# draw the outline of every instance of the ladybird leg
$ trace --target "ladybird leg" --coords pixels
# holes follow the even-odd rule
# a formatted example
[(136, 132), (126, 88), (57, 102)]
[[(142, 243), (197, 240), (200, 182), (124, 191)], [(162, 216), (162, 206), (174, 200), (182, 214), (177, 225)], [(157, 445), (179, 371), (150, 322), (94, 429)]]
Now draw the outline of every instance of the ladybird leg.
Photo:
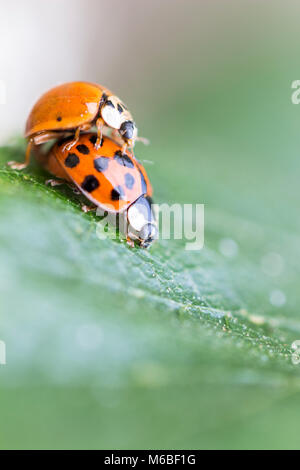
[[(30, 138), (28, 141), (27, 147), (25, 155), (25, 159), (23, 163), (15, 162), (16, 161), (11, 161), (7, 163), (12, 169), (21, 170), (25, 168), (29, 165), (32, 147), (35, 146), (34, 150), (36, 154), (38, 152), (36, 150), (38, 145), (48, 142), (49, 140), (57, 138), (57, 136), (61, 134), (60, 133), (53, 131), (46, 131), (38, 134)], [(70, 133), (66, 133), (66, 137), (68, 134)]]
[(96, 122), (97, 134), (97, 139), (95, 144), (95, 148), (98, 149), (100, 148), (102, 139), (103, 130), (104, 124), (105, 124), (103, 119), (100, 117), (99, 117)]
[[(80, 136), (80, 132), (89, 130), (92, 126), (89, 124), (87, 124), (77, 128), (76, 129), (74, 137), (74, 138), (71, 142), (67, 143), (63, 149), (63, 151), (67, 150), (68, 151), (75, 145), (77, 144)], [(66, 135), (67, 136), (68, 136), (67, 132)]]
[(81, 209), (84, 213), (92, 212), (90, 211), (95, 211), (97, 210), (97, 206), (91, 206), (83, 205), (82, 204)]
[(75, 132), (74, 139), (70, 142), (65, 145), (63, 149), (63, 151), (68, 150), (66, 151), (70, 151), (73, 146), (76, 145), (79, 139), (80, 135), (80, 133), (82, 129), (81, 127), (77, 127)]
[(59, 186), (65, 184), (65, 181), (61, 180), (53, 179), (49, 179), (45, 181), (45, 185), (50, 185), (52, 187)]
[(30, 162), (30, 156), (33, 143), (33, 139), (31, 137), (28, 142), (25, 157), (25, 159), (23, 163), (12, 161), (7, 162), (7, 165), (11, 168), (15, 170), (22, 170), (26, 168)]
[(33, 137), (32, 136), (33, 143), (37, 146), (41, 144), (45, 143), (60, 136), (66, 136), (70, 133), (66, 133), (66, 134), (55, 131), (46, 131), (42, 132)]
[(50, 185), (52, 187), (60, 186), (66, 184), (76, 195), (80, 195), (82, 193), (78, 190), (77, 186), (65, 180), (53, 179), (48, 179), (50, 180), (46, 180), (45, 183), (46, 185)]
[(128, 146), (127, 142), (125, 142), (122, 147), (122, 153), (126, 153)]

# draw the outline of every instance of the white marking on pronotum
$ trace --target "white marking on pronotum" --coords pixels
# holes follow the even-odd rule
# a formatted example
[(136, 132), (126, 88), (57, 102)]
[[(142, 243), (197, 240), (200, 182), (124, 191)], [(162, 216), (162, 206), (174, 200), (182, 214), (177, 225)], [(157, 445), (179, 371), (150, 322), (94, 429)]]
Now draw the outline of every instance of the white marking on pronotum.
[(128, 208), (128, 220), (130, 224), (136, 231), (140, 231), (142, 228), (148, 221), (145, 217), (142, 211), (134, 204)]
[(119, 112), (113, 107), (108, 105), (106, 105), (102, 108), (101, 113), (102, 117), (106, 123), (107, 124), (111, 127), (116, 129), (120, 129), (121, 123), (121, 116)]

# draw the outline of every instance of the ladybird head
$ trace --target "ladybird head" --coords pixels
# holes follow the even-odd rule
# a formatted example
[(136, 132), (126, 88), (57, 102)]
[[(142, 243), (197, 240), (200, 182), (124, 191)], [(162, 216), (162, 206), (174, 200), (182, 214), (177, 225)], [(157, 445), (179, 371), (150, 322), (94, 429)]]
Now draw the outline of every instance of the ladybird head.
[(128, 225), (128, 237), (133, 241), (137, 242), (141, 247), (146, 248), (150, 246), (158, 237), (158, 231), (156, 219), (152, 206), (152, 201), (150, 197), (143, 195), (138, 199), (129, 207), (127, 211)]
[(126, 120), (121, 124), (119, 132), (123, 139), (124, 140), (128, 143), (129, 147), (133, 147), (134, 145), (135, 140), (137, 136), (137, 128), (135, 124), (132, 120)]

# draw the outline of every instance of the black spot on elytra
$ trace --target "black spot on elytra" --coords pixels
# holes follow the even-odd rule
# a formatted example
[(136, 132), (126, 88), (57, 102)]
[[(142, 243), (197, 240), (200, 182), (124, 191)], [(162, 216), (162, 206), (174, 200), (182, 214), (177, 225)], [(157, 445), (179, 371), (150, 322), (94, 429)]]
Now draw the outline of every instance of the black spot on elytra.
[(66, 157), (65, 162), (66, 167), (70, 168), (74, 168), (79, 164), (80, 160), (78, 156), (74, 153), (71, 153)]
[(116, 186), (111, 192), (111, 199), (115, 201), (115, 200), (119, 200), (123, 198), (124, 196), (124, 191), (122, 187), (123, 186)]
[(89, 176), (86, 176), (82, 184), (81, 185), (82, 189), (90, 193), (91, 192), (98, 188), (100, 185), (99, 181), (98, 180), (95, 176), (91, 175), (87, 175)]
[(94, 160), (94, 165), (95, 169), (99, 172), (101, 172), (105, 171), (108, 167), (109, 161), (109, 159), (110, 158), (101, 156), (95, 159)]
[(76, 148), (79, 152), (85, 155), (89, 154), (90, 153), (89, 149), (86, 145), (82, 144), (78, 145), (77, 144)]
[(142, 194), (146, 194), (147, 192), (147, 184), (143, 174), (139, 168), (139, 170), (141, 178)]
[(62, 121), (62, 117), (60, 116), (59, 116), (55, 119), (59, 122)]
[(122, 113), (124, 110), (120, 104), (118, 102), (117, 108), (120, 113)]
[(125, 176), (125, 185), (128, 189), (132, 189), (135, 183), (135, 178), (130, 173), (126, 173)]
[(130, 168), (134, 168), (134, 165), (130, 157), (126, 154), (123, 154), (120, 150), (115, 153), (114, 158), (119, 164), (125, 167)]

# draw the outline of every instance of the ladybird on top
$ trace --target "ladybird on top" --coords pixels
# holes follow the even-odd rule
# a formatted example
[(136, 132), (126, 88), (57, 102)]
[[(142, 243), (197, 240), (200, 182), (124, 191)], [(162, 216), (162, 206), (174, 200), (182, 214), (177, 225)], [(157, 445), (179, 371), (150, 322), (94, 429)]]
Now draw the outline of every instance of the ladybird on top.
[(101, 85), (93, 83), (77, 81), (63, 84), (55, 87), (43, 94), (33, 107), (26, 122), (25, 135), (28, 141), (24, 163), (8, 162), (13, 169), (22, 170), (28, 166), (30, 159), (31, 148), (33, 144), (38, 145), (69, 134), (74, 135), (68, 145), (69, 150), (78, 142), (81, 131), (87, 131), (96, 125), (97, 131), (97, 139), (94, 147), (99, 148), (102, 135), (105, 129), (111, 129), (115, 140), (119, 139), (122, 146), (122, 152), (126, 151), (127, 147), (133, 148), (137, 140), (146, 142), (146, 139), (138, 138), (138, 130), (130, 112), (122, 101), (109, 90)]
[[(145, 170), (141, 164), (127, 148), (133, 149), (136, 140), (146, 140), (137, 137), (137, 128), (129, 111), (122, 101), (106, 88), (97, 84), (85, 82), (72, 82), (55, 87), (44, 94), (33, 107), (26, 122), (25, 135), (28, 141), (24, 163), (7, 162), (11, 168), (21, 170), (27, 167), (30, 161), (31, 150), (33, 150), (38, 161), (49, 172), (60, 180), (48, 180), (54, 185), (69, 182), (83, 194), (99, 210), (110, 215), (110, 219), (126, 236), (128, 244), (148, 247), (158, 236), (157, 224), (152, 205), (152, 188)], [(53, 146), (45, 154), (43, 144), (55, 138)], [(105, 134), (109, 128), (112, 132), (112, 139)], [(97, 132), (88, 132), (95, 125)], [(85, 211), (91, 209), (84, 206)]]

